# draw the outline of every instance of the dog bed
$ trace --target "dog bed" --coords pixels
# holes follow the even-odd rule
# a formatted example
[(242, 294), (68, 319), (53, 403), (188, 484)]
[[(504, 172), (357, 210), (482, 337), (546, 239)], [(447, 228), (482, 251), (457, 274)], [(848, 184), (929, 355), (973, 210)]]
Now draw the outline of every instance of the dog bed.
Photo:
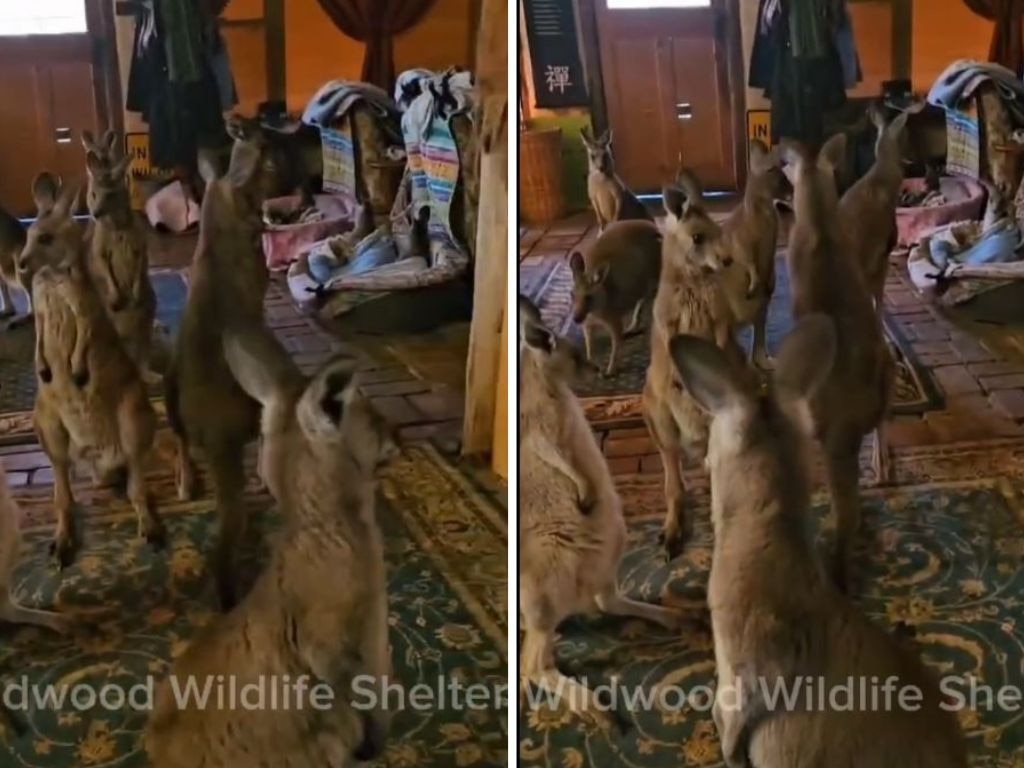
[[(986, 199), (986, 191), (980, 184), (970, 179), (946, 176), (940, 179), (940, 192), (945, 201), (942, 205), (907, 207), (896, 208), (896, 214), (898, 233), (898, 243), (901, 247), (910, 248), (917, 244), (923, 236), (934, 231), (938, 228), (953, 222), (981, 219)], [(913, 193), (920, 193), (924, 188), (925, 180), (921, 178), (911, 178), (904, 181), (903, 190)]]
[[(262, 235), (264, 252), (269, 270), (285, 271), (297, 259), (304, 248), (318, 241), (347, 232), (354, 228), (359, 208), (353, 199), (344, 195), (316, 195), (313, 200), (319, 216), (291, 224), (267, 224)], [(267, 200), (264, 210), (274, 218), (286, 215), (300, 205), (301, 199), (298, 195)]]

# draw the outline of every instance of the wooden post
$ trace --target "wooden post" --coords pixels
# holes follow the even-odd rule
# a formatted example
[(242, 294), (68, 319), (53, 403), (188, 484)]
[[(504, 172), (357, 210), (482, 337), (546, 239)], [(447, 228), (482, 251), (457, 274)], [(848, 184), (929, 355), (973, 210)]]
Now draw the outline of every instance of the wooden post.
[(506, 303), (509, 254), (508, 250), (507, 175), (508, 141), (508, 92), (507, 0), (483, 0), (477, 40), (476, 76), (478, 87), (478, 116), (475, 124), (481, 149), (480, 185), (473, 304), (468, 353), (463, 441), (463, 455), (481, 455), (491, 451), (498, 392), (500, 356), (507, 354), (500, 342)]

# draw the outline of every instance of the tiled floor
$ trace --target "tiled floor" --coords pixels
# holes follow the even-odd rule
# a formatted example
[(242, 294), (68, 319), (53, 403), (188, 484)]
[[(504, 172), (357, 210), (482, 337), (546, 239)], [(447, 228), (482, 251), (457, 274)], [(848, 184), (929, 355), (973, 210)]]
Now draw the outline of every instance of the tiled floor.
[[(1012, 332), (989, 328), (982, 335), (957, 318), (949, 316), (922, 298), (908, 281), (900, 255), (894, 255), (885, 296), (886, 309), (911, 344), (920, 361), (932, 371), (945, 397), (945, 407), (919, 416), (898, 416), (890, 419), (890, 437), (894, 450), (1024, 435), (1024, 360), (1012, 353), (1012, 338), (999, 338)], [(578, 214), (544, 229), (522, 229), (520, 241), (520, 264), (530, 264), (549, 259), (564, 259), (572, 250), (584, 247), (597, 236), (590, 214)], [(599, 438), (614, 474), (661, 473), (661, 462), (645, 428), (599, 429)]]

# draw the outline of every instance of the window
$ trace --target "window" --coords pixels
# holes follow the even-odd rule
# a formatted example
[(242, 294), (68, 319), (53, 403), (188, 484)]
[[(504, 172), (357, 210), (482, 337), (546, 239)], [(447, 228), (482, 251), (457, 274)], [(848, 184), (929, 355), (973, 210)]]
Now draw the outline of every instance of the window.
[(85, 0), (0, 0), (0, 36), (22, 36), (26, 35), (82, 33), (87, 31)]
[(651, 9), (694, 8), (707, 7), (711, 7), (711, 0), (607, 0), (607, 6), (609, 10), (626, 9), (636, 10)]

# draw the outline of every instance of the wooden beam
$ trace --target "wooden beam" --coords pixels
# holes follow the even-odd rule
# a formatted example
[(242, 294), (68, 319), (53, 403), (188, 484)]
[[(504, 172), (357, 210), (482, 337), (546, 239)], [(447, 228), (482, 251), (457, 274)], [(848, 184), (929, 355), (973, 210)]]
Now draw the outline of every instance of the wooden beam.
[(498, 394), (501, 356), (507, 354), (500, 342), (506, 303), (509, 255), (508, 248), (508, 90), (507, 0), (483, 0), (478, 37), (476, 65), (478, 112), (475, 128), (481, 149), (480, 185), (473, 304), (466, 377), (466, 398), (462, 449), (464, 455), (482, 455), (491, 451), (498, 397), (507, 397), (507, 392)]
[(266, 68), (267, 100), (272, 101), (278, 100), (287, 101), (286, 44), (286, 28), (284, 0), (264, 0), (264, 13), (266, 53)]

